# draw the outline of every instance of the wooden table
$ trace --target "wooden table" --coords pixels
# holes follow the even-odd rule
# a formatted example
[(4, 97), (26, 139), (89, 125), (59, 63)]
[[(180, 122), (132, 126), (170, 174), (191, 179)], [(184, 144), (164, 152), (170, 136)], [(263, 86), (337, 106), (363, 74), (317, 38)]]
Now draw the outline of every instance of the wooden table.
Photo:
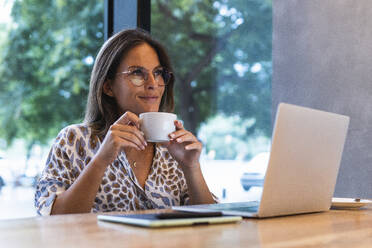
[(244, 219), (241, 223), (155, 229), (149, 229), (105, 222), (97, 222), (96, 215), (92, 214), (65, 215), (2, 221), (0, 223), (0, 247), (8, 248), (15, 247), (36, 247), (40, 248), (59, 247), (162, 247), (177, 247), (181, 248), (194, 247), (297, 247), (372, 247), (372, 206), (359, 210), (332, 210), (328, 212), (274, 218), (258, 220), (254, 219)]

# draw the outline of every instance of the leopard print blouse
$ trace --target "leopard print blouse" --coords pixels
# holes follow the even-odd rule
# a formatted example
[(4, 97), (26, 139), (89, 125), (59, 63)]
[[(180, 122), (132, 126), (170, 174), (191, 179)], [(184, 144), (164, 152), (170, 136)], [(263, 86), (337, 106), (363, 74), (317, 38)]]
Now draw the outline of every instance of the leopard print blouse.
[[(187, 205), (189, 201), (188, 191), (186, 181), (182, 170), (178, 164), (171, 156), (165, 147), (157, 144), (155, 150), (155, 154), (150, 172), (143, 189), (137, 180), (129, 164), (124, 152), (121, 152), (113, 163), (108, 166), (102, 180), (92, 207), (91, 212), (124, 211), (167, 208), (174, 205)], [(37, 184), (35, 196), (35, 206), (39, 215), (50, 215), (52, 207), (57, 195), (65, 191), (72, 185), (84, 168), (90, 161), (97, 152), (102, 142), (96, 136), (91, 134), (91, 128), (83, 124), (76, 124), (64, 128), (58, 135), (52, 147), (46, 162), (46, 166)]]

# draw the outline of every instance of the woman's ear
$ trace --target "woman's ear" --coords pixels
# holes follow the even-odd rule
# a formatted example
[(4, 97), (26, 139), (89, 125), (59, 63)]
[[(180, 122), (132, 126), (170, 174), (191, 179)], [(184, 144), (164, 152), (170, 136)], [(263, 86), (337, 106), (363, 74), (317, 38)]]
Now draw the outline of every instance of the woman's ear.
[(111, 80), (108, 80), (104, 82), (103, 87), (103, 92), (107, 95), (111, 97), (113, 97), (114, 96), (111, 85)]

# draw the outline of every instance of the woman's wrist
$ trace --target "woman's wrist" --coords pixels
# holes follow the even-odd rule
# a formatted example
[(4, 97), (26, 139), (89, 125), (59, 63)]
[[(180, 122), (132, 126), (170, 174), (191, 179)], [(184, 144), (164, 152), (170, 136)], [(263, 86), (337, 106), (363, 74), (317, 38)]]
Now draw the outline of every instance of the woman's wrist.
[(106, 170), (106, 168), (107, 168), (109, 164), (103, 159), (97, 155), (95, 156), (94, 156), (92, 160), (89, 163), (90, 166), (94, 166), (96, 168), (103, 169), (101, 170)]
[(185, 175), (186, 176), (190, 176), (195, 175), (201, 173), (201, 169), (200, 164), (199, 162), (192, 164), (185, 166), (187, 165), (182, 166), (183, 172)]
[(196, 166), (189, 167), (186, 169), (184, 169), (184, 174), (188, 187), (188, 191), (190, 198), (190, 203), (193, 204), (207, 204), (214, 203), (214, 201), (212, 196), (209, 190), (204, 178), (202, 174), (200, 163), (198, 163), (194, 165)]

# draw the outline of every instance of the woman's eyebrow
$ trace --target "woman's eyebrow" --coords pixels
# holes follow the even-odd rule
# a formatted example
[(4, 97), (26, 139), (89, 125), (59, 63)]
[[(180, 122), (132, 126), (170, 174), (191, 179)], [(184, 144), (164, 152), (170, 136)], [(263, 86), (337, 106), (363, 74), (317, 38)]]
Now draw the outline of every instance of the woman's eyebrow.
[(133, 66), (129, 66), (128, 69), (133, 69), (137, 68), (146, 69), (144, 67), (136, 65), (131, 65)]
[[(129, 66), (128, 69), (135, 68), (147, 69), (146, 70), (148, 69), (142, 66), (136, 65), (131, 65), (133, 66)], [(157, 65), (156, 68), (155, 66), (153, 70), (156, 69), (164, 67), (161, 65)]]

